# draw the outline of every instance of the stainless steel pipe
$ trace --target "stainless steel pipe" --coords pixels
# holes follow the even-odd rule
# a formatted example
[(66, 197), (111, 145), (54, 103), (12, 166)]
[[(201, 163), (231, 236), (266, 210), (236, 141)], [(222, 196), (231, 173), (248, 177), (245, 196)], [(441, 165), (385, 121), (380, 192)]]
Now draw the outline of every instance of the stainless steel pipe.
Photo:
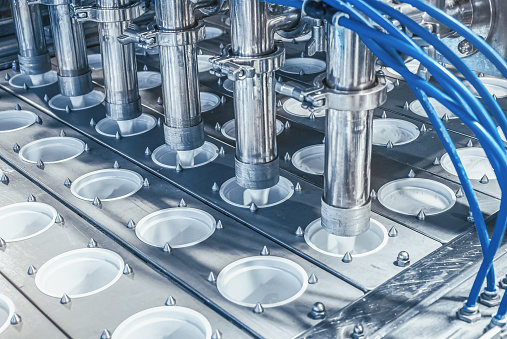
[(88, 64), (86, 49), (86, 42), (83, 27), (75, 18), (71, 18), (69, 4), (62, 4), (60, 5), (49, 5), (49, 11), (55, 52), (58, 65), (58, 74), (60, 91), (63, 96), (72, 97), (84, 95), (93, 90), (91, 71)]
[(47, 49), (42, 21), (39, 4), (28, 5), (27, 0), (10, 0), (12, 12), (18, 43), (19, 51), (18, 56), (21, 72), (30, 75), (35, 75), (42, 74), (51, 70), (50, 57)]

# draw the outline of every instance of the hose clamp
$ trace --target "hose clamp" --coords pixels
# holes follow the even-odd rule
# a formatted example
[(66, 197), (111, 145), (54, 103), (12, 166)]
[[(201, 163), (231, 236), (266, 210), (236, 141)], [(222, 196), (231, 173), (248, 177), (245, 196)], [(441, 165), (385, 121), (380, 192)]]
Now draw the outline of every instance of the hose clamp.
[(146, 2), (134, 2), (127, 6), (120, 8), (101, 8), (96, 5), (88, 6), (76, 6), (70, 5), (70, 16), (81, 22), (90, 21), (101, 23), (106, 23), (130, 21), (140, 16), (146, 12)]

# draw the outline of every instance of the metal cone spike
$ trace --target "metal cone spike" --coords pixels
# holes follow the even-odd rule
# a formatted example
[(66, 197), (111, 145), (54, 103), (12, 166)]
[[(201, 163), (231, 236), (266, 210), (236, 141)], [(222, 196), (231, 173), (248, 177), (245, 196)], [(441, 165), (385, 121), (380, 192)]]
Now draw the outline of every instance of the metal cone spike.
[(157, 119), (157, 126), (161, 126), (162, 125), (162, 121), (160, 117)]
[(414, 169), (410, 169), (410, 170), (407, 176), (409, 177), (407, 178), (414, 178), (416, 175), (414, 171), (412, 170)]
[(21, 110), (21, 106), (18, 104), (16, 104), (15, 109), (16, 110)]
[(295, 187), (295, 191), (297, 192), (301, 192), (302, 190), (300, 183), (298, 182)]
[(303, 50), (300, 54), (300, 57), (303, 58), (305, 57), (305, 54)]
[(486, 174), (480, 179), (480, 183), (482, 184), (486, 184), (489, 183), (489, 179), (487, 175)]
[(266, 247), (268, 246), (264, 246), (260, 253), (261, 256), (266, 256), (270, 255), (270, 252), (268, 248)]
[(290, 129), (291, 125), (289, 121), (286, 121), (285, 126), (284, 125), (285, 129)]
[(318, 280), (317, 276), (313, 273), (312, 273), (309, 278), (308, 281), (309, 284), (315, 284), (319, 281)]
[(348, 250), (343, 257), (342, 260), (342, 262), (346, 263), (350, 263), (353, 259), (351, 254)]
[(282, 107), (282, 103), (281, 100), (278, 100), (277, 105), (277, 107)]
[(211, 339), (222, 339), (222, 333), (217, 329), (215, 329), (212, 334)]
[(208, 276), (207, 279), (208, 282), (212, 284), (215, 284), (216, 282), (216, 278), (213, 272), (211, 271)]
[(163, 102), (162, 101), (161, 97), (158, 97), (157, 102), (158, 105), (162, 105)]
[(386, 111), (383, 111), (382, 115), (381, 116), (382, 119), (386, 119), (387, 117)]
[(219, 155), (224, 155), (225, 154), (225, 150), (224, 150), (223, 146), (222, 146), (219, 151)]
[(169, 296), (166, 301), (165, 304), (167, 306), (172, 306), (176, 305), (176, 301), (174, 297), (173, 296)]
[(493, 94), (493, 98), (494, 100), (498, 100), (497, 95), (495, 94)]
[(181, 172), (183, 169), (180, 163), (178, 163), (175, 168), (176, 173), (177, 172)]
[(0, 248), (4, 248), (6, 247), (6, 243), (4, 239), (0, 237)]
[(27, 271), (27, 274), (31, 276), (35, 274), (37, 271), (37, 269), (32, 265), (30, 265)]
[(16, 325), (20, 323), (21, 323), (22, 319), (17, 313), (14, 313), (10, 320), (11, 325)]
[(46, 94), (45, 93), (43, 100), (47, 103), (49, 100), (49, 96)]
[(131, 267), (127, 262), (124, 267), (123, 272), (124, 275), (128, 275), (133, 273), (133, 269)]
[(36, 165), (39, 169), (44, 169), (45, 167), (44, 162), (40, 159), (39, 159)]
[(199, 55), (203, 55), (203, 53), (202, 49), (199, 49)]
[(326, 139), (325, 136), (322, 140), (322, 143), (325, 144)]
[(378, 199), (377, 198), (377, 194), (375, 190), (373, 188), (370, 193), (370, 198), (374, 200)]
[(20, 147), (16, 142), (13, 147), (13, 151), (16, 153), (19, 153), (20, 149)]
[(423, 123), (420, 129), (420, 132), (425, 133), (427, 130), (426, 125)]
[(37, 116), (35, 122), (40, 125), (42, 124), (42, 120), (40, 116)]
[(396, 228), (394, 226), (389, 230), (388, 235), (390, 237), (396, 237), (398, 236), (398, 232)]
[(394, 145), (391, 140), (389, 140), (386, 145), (387, 150), (388, 149), (392, 149), (394, 146)]
[(104, 329), (101, 335), (100, 339), (111, 339), (111, 334), (109, 330), (105, 329)]
[(92, 127), (94, 127), (96, 124), (95, 120), (92, 118), (91, 119), (89, 125)]
[(220, 131), (221, 129), (221, 125), (217, 122), (215, 125), (215, 129), (216, 131)]
[(253, 311), (256, 314), (260, 314), (264, 312), (264, 309), (261, 303), (258, 302), (254, 308)]
[(8, 73), (6, 73), (4, 79), (6, 80), (4, 81), (9, 81), (11, 77), (10, 76)]
[(309, 119), (312, 120), (316, 119), (315, 118), (315, 116), (314, 112), (311, 112), (310, 116), (309, 114)]
[(226, 97), (223, 95), (222, 95), (220, 99), (221, 104), (224, 105), (227, 101)]
[(212, 191), (215, 192), (219, 191), (220, 188), (219, 187), (217, 183), (215, 181), (212, 187)]
[(9, 183), (9, 179), (5, 174), (4, 172), (0, 178), (0, 180), (3, 184), (7, 185)]
[(150, 156), (152, 153), (152, 152), (149, 147), (146, 147), (145, 152), (144, 152), (146, 156)]
[(471, 138), (470, 138), (467, 143), (466, 146), (467, 147), (473, 147), (473, 142)]
[(120, 133), (120, 131), (117, 131), (115, 135), (115, 139), (118, 140), (120, 140), (122, 137)]
[(289, 153), (287, 151), (284, 157), (284, 161), (288, 162), (291, 161), (291, 157)]
[(133, 219), (129, 219), (129, 220), (126, 226), (129, 229), (134, 229), (136, 226), (136, 224)]
[(71, 301), (70, 297), (66, 294), (63, 294), (63, 295), (60, 300), (60, 303), (64, 305), (67, 304), (69, 304)]
[(182, 198), (179, 203), (178, 207), (187, 207), (187, 205), (184, 199)]
[(68, 178), (67, 177), (64, 183), (64, 184), (66, 187), (70, 187), (72, 183), (70, 179)]
[(59, 134), (60, 137), (65, 137), (66, 135), (65, 131), (63, 130), (61, 130)]
[(299, 72), (300, 77), (301, 76), (304, 76), (305, 74), (304, 70), (302, 68)]
[(91, 150), (88, 144), (86, 142), (85, 144), (84, 151), (87, 152), (89, 152)]
[(64, 223), (64, 219), (58, 212), (57, 215), (55, 219), (55, 223), (61, 224), (59, 223)]
[(223, 83), (222, 82), (221, 78), (218, 78), (217, 83), (219, 86)]
[(410, 107), (408, 102), (405, 102), (404, 107), (403, 105), (404, 110), (409, 110)]
[(461, 187), (456, 191), (455, 196), (457, 197), (455, 198), (460, 198), (464, 197), (464, 193)]
[(169, 243), (166, 242), (163, 248), (163, 252), (167, 253), (171, 253), (172, 252), (172, 248), (170, 247)]
[(102, 205), (101, 200), (97, 197), (95, 197), (92, 203), (94, 206), (101, 207)]
[(449, 121), (449, 116), (446, 114), (444, 114), (441, 119), (442, 121), (447, 122)]
[(121, 167), (119, 163), (117, 162), (119, 161), (115, 161), (113, 165), (114, 170), (115, 169), (119, 169)]
[(148, 69), (147, 65), (144, 65), (143, 67), (143, 71), (148, 71)]
[(30, 194), (27, 200), (29, 202), (35, 202), (36, 200), (35, 196), (32, 194)]
[(65, 110), (67, 114), (70, 114), (71, 112), (71, 108), (68, 106), (66, 106)]
[(27, 84), (25, 82), (23, 85), (24, 90), (27, 91), (29, 90), (29, 88)]
[(148, 178), (144, 178), (143, 185), (143, 187), (148, 187), (150, 186), (150, 182), (149, 182)]
[(92, 238), (89, 241), (89, 242), (87, 246), (89, 248), (97, 248), (98, 245), (96, 241)]
[(425, 214), (423, 210), (421, 210), (417, 215), (417, 219), (422, 221), (425, 220), (426, 215)]
[(216, 229), (220, 229), (218, 230), (224, 229), (223, 225), (221, 221), (222, 220), (218, 220), (217, 224), (216, 225)]
[(394, 84), (395, 87), (399, 87), (400, 86), (400, 82), (399, 79), (396, 79), (395, 83)]
[(301, 226), (299, 226), (296, 231), (295, 234), (298, 237), (303, 237), (304, 235), (303, 228), (302, 230)]
[(257, 205), (253, 202), (252, 202), (250, 206), (250, 208), (249, 208), (252, 213), (256, 212), (258, 209)]

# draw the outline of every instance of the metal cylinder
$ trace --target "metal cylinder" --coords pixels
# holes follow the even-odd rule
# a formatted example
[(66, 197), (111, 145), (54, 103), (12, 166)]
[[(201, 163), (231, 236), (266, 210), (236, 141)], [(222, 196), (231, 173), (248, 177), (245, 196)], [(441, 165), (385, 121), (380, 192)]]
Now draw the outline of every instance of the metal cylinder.
[[(139, 94), (137, 74), (137, 69), (134, 44), (129, 44), (123, 45), (117, 40), (131, 22), (129, 21), (123, 21), (121, 22), (101, 22), (98, 24), (100, 45), (102, 60), (105, 90), (106, 95), (105, 104), (107, 111), (107, 116), (114, 120), (131, 120), (141, 115), (141, 100)], [(101, 8), (113, 9), (125, 7), (129, 4), (129, 0), (98, 0), (97, 5)]]
[[(322, 226), (330, 233), (341, 236), (356, 236), (365, 232), (369, 227), (371, 205), (370, 198), (370, 188), (373, 110), (353, 111), (343, 111), (328, 109), (326, 113), (326, 121), (324, 191), (322, 206)], [(328, 88), (344, 91), (355, 92), (367, 89), (375, 86), (374, 56), (361, 41), (356, 33), (338, 26), (328, 25), (328, 53), (326, 83)]]
[(76, 20), (70, 17), (69, 5), (53, 5), (49, 6), (49, 12), (50, 16), (54, 47), (58, 65), (58, 72), (60, 91), (62, 95), (70, 97), (85, 95), (93, 90), (91, 74), (88, 64), (86, 50), (86, 44), (84, 32), (82, 25)]
[(26, 0), (11, 0), (12, 17), (14, 21), (19, 50), (18, 56), (21, 72), (30, 75), (42, 74), (51, 70), (50, 57), (47, 49), (42, 21), (39, 4), (29, 5)]

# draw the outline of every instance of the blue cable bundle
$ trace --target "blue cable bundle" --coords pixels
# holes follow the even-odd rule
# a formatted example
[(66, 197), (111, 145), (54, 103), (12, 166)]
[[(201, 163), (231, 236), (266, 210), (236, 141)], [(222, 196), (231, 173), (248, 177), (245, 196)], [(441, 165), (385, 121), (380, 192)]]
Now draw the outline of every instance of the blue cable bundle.
[[(267, 2), (299, 8), (310, 12), (318, 6), (320, 18), (326, 9), (326, 18), (332, 18), (336, 10), (346, 13), (348, 17), (339, 17), (339, 25), (356, 32), (367, 46), (379, 59), (402, 75), (426, 111), (428, 116), (454, 165), (466, 196), (468, 200), (482, 248), (484, 258), (464, 308), (471, 310), (475, 308), (483, 282), (487, 278), (486, 292), (496, 292), (493, 260), (502, 240), (507, 224), (507, 200), (503, 199), (491, 240), (489, 239), (483, 216), (471, 184), (447, 130), (428, 100), (428, 95), (435, 98), (454, 113), (471, 129), (484, 149), (497, 175), (498, 181), (503, 193), (507, 183), (503, 173), (507, 173), (507, 155), (504, 144), (488, 111), (493, 115), (503, 132), (507, 136), (507, 118), (497, 102), (470, 68), (444, 44), (435, 36), (411, 19), (379, 0), (324, 0), (331, 8), (327, 8), (320, 3), (291, 0), (264, 0)], [(429, 14), (470, 42), (497, 67), (500, 72), (507, 78), (507, 62), (481, 38), (460, 22), (439, 9), (419, 0), (401, 0)], [(487, 110), (459, 79), (430, 57), (409, 37), (382, 15), (392, 17), (430, 44), (453, 65), (477, 91), (486, 104)], [(418, 60), (429, 70), (433, 77), (443, 87), (444, 92), (410, 72), (406, 67), (398, 52), (401, 52)], [(507, 312), (507, 299), (505, 295), (494, 318), (502, 320)], [(373, 26), (373, 21), (388, 33), (382, 33)]]

